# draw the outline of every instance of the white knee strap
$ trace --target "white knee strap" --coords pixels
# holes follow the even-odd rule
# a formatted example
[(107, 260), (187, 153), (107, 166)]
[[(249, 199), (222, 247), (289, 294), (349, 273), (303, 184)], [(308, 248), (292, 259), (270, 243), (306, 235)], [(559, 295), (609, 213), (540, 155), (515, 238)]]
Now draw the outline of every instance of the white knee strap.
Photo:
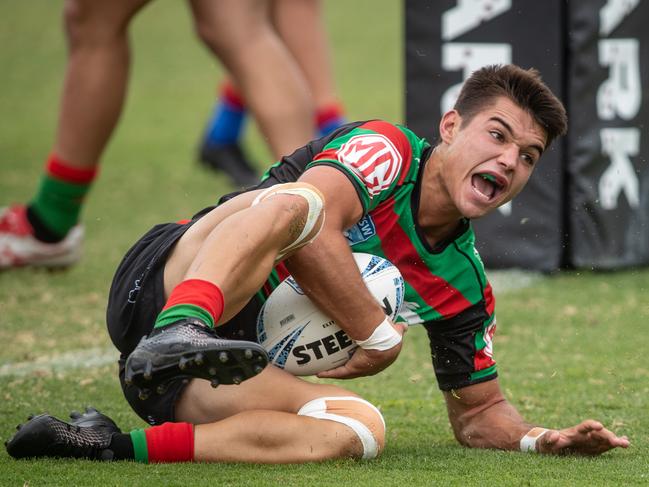
[(326, 397), (318, 398), (308, 402), (298, 411), (298, 415), (308, 416), (320, 419), (330, 420), (344, 424), (354, 431), (363, 445), (363, 459), (371, 459), (377, 456), (384, 441), (385, 429), (385, 422), (379, 410), (369, 402), (357, 397), (345, 396), (343, 397)]
[(317, 223), (324, 206), (324, 201), (319, 193), (299, 183), (287, 183), (270, 187), (259, 194), (254, 200), (250, 206), (254, 206), (270, 196), (277, 194), (288, 194), (301, 196), (308, 202), (308, 212), (305, 224), (301, 233), (297, 239), (281, 250), (276, 259), (278, 261), (282, 259), (286, 254), (313, 241), (319, 233), (319, 229), (309, 240), (305, 240)]

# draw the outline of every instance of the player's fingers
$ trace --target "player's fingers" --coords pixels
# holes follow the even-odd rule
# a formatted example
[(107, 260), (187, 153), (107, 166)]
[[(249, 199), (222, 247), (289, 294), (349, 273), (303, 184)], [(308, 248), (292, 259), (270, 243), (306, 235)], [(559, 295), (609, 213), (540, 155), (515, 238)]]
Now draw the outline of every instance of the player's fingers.
[(316, 376), (319, 378), (342, 378), (348, 374), (347, 367), (344, 365), (339, 367), (325, 371), (319, 372)]
[(363, 374), (355, 367), (353, 363), (351, 363), (353, 359), (349, 359), (351, 360), (345, 364), (330, 370), (324, 371), (317, 374), (317, 378), (342, 379), (350, 379), (358, 377)]
[(603, 429), (603, 425), (599, 422), (594, 420), (586, 420), (581, 423), (577, 428), (578, 433), (587, 434), (593, 431), (599, 431)]

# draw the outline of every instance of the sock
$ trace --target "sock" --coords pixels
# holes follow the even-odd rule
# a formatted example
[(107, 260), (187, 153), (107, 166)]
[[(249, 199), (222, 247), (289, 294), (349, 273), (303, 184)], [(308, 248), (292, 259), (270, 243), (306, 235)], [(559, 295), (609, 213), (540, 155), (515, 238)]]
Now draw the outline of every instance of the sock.
[(135, 454), (134, 445), (130, 434), (114, 433), (111, 437), (111, 441), (108, 449), (112, 450), (114, 455), (112, 460), (131, 460), (135, 459)]
[[(174, 423), (168, 422), (158, 426), (154, 426), (144, 429), (138, 429), (125, 436), (130, 436), (135, 460), (142, 463), (156, 463), (189, 462), (193, 460), (194, 454), (194, 438), (193, 425), (189, 423)], [(114, 456), (117, 460), (117, 452)]]
[(316, 111), (316, 124), (319, 136), (327, 135), (337, 128), (346, 123), (346, 121), (342, 107), (339, 103), (332, 103), (318, 107)]
[(222, 85), (220, 96), (207, 127), (205, 138), (206, 143), (214, 145), (229, 145), (237, 143), (240, 139), (245, 120), (246, 112), (244, 101), (241, 95), (232, 84), (227, 82)]
[(88, 169), (82, 169), (72, 166), (52, 153), (47, 161), (45, 172), (36, 195), (27, 207), (27, 217), (34, 229), (36, 239), (46, 242), (55, 242), (63, 240), (71, 228), (75, 226), (78, 222), (84, 198), (97, 174), (98, 166)]
[(224, 301), (223, 294), (219, 287), (208, 281), (197, 279), (190, 279), (182, 282), (173, 289), (164, 308), (158, 316), (153, 328), (163, 327), (182, 319), (190, 317), (197, 318), (213, 328), (223, 313)]

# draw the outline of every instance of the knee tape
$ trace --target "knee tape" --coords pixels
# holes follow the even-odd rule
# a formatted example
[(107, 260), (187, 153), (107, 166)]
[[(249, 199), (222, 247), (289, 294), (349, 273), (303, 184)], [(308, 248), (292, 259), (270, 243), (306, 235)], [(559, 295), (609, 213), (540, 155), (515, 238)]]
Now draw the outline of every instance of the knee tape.
[(367, 401), (356, 397), (343, 396), (345, 397), (326, 397), (318, 398), (308, 402), (298, 411), (298, 415), (308, 416), (320, 419), (330, 420), (344, 424), (354, 431), (363, 445), (363, 459), (371, 459), (377, 456), (384, 444), (385, 436), (385, 422), (379, 410)]
[(250, 206), (254, 206), (262, 201), (276, 194), (288, 194), (301, 196), (308, 202), (308, 212), (305, 225), (297, 239), (281, 250), (276, 259), (279, 260), (291, 251), (299, 248), (309, 243), (315, 239), (319, 233), (322, 227), (323, 221), (321, 222), (320, 227), (311, 237), (307, 238), (318, 222), (320, 216), (324, 211), (324, 199), (321, 193), (313, 186), (302, 183), (286, 183), (273, 186), (265, 190), (256, 197)]

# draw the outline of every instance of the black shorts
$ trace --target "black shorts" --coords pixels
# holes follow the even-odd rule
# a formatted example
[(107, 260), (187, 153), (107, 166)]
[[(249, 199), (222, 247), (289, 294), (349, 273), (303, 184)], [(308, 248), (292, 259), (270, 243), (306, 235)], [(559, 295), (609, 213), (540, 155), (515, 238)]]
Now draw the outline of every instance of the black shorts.
[[(119, 370), (119, 378), (125, 397), (135, 412), (150, 424), (160, 424), (167, 421), (174, 421), (174, 404), (187, 383), (180, 379), (171, 383), (165, 394), (159, 395), (154, 392), (148, 399), (143, 401), (138, 398), (137, 388), (124, 385), (124, 365), (127, 357), (139, 343), (140, 339), (151, 332), (156, 318), (166, 303), (164, 291), (164, 265), (175, 244), (197, 219), (185, 224), (171, 223), (156, 225), (132, 246), (118, 267), (110, 289), (107, 310), (107, 324), (110, 337), (116, 348), (120, 351)], [(218, 334), (224, 338), (256, 341), (255, 327), (257, 315), (261, 307), (261, 302), (254, 296), (249, 303), (232, 319), (218, 328)]]

